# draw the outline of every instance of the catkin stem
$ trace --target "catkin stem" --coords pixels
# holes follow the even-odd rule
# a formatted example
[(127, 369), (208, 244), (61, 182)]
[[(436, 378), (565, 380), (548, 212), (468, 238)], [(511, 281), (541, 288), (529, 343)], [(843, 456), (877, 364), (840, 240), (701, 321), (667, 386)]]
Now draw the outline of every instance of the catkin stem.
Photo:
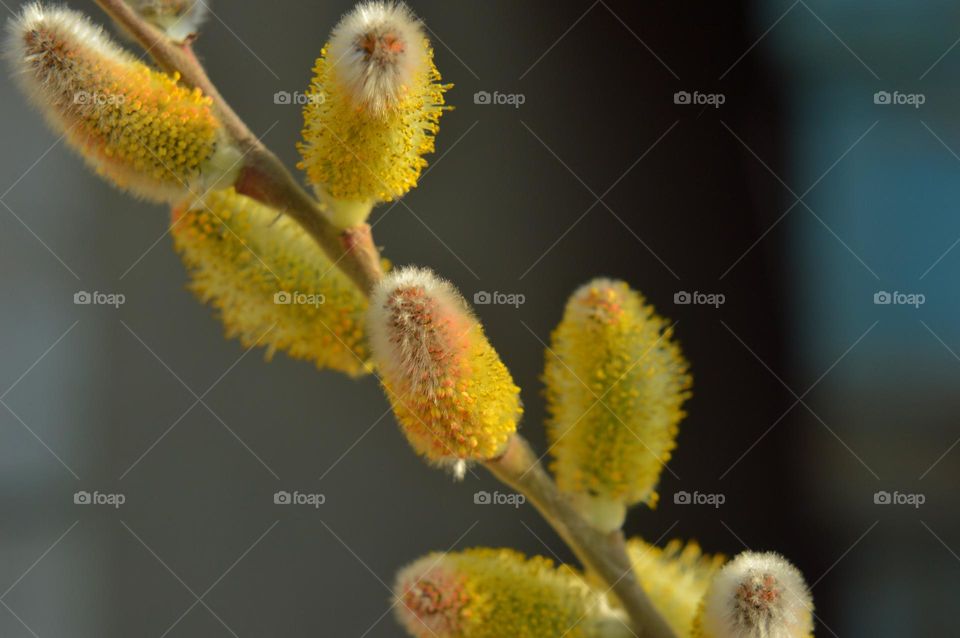
[[(164, 71), (179, 73), (183, 84), (199, 89), (211, 98), (224, 126), (244, 154), (245, 164), (236, 185), (237, 191), (288, 214), (308, 232), (335, 263), (368, 295), (382, 276), (379, 254), (367, 223), (341, 231), (323, 216), (316, 200), (305, 191), (275, 155), (250, 130), (221, 95), (194, 54), (190, 43), (176, 44), (154, 26), (144, 21), (122, 0), (96, 0), (101, 8), (136, 39)], [(527, 496), (573, 551), (585, 567), (597, 573), (618, 597), (630, 618), (637, 638), (676, 638), (637, 582), (627, 555), (622, 533), (603, 534), (590, 526), (559, 491), (522, 437), (514, 434), (506, 454), (485, 464), (501, 481)]]
[(226, 130), (244, 154), (244, 166), (236, 186), (237, 191), (285, 213), (297, 221), (315, 240), (331, 259), (366, 293), (370, 292), (382, 276), (379, 254), (366, 224), (343, 231), (332, 225), (321, 212), (318, 202), (305, 191), (277, 157), (250, 130), (221, 95), (194, 54), (190, 42), (179, 44), (172, 41), (161, 30), (141, 19), (131, 7), (122, 0), (97, 0), (100, 7), (139, 42), (164, 71), (178, 73), (186, 86), (199, 89), (213, 100), (214, 107)]
[(578, 512), (546, 472), (524, 438), (516, 434), (512, 438), (505, 453), (496, 459), (487, 462), (486, 467), (500, 480), (527, 497), (573, 551), (584, 566), (598, 575), (617, 596), (631, 620), (637, 638), (675, 638), (673, 631), (652, 604), (637, 580), (628, 557), (622, 532), (603, 533), (591, 526)]

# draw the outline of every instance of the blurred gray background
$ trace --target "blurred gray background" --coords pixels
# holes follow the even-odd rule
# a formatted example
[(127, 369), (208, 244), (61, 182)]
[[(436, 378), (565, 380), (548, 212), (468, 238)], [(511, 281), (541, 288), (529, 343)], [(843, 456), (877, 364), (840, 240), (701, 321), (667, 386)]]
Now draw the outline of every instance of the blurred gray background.
[[(490, 338), (522, 387), (527, 411), (521, 430), (543, 451), (542, 350), (571, 290), (595, 275), (625, 278), (671, 319), (695, 375), (695, 390), (657, 510), (632, 511), (627, 530), (653, 541), (695, 537), (708, 551), (779, 550), (796, 562), (813, 586), (820, 636), (938, 636), (956, 634), (951, 605), (960, 579), (960, 524), (953, 491), (960, 465), (954, 386), (960, 374), (960, 301), (952, 285), (960, 268), (958, 105), (960, 10), (946, 2), (783, 1), (748, 3), (424, 1), (412, 5), (431, 30), (443, 79), (455, 83), (429, 172), (403, 202), (374, 212), (375, 237), (393, 263), (428, 265), (455, 282), (469, 299), (478, 292), (523, 293), (523, 306), (478, 305)], [(90, 174), (6, 79), (0, 88), (0, 450), (0, 637), (243, 636), (399, 636), (387, 590), (398, 567), (429, 551), (500, 545), (570, 561), (570, 553), (531, 508), (474, 504), (475, 492), (505, 490), (480, 468), (458, 485), (411, 453), (373, 379), (354, 381), (278, 355), (272, 363), (226, 339), (211, 310), (193, 299), (167, 234), (168, 212), (131, 199)], [(303, 91), (327, 33), (350, 2), (217, 3), (197, 48), (228, 101), (292, 168), (301, 121), (299, 107), (273, 103), (276, 91)], [(325, 494), (319, 509), (274, 505), (277, 490)], [(78, 290), (124, 294), (120, 309), (73, 304)], [(125, 495), (120, 508), (74, 505), (79, 490)], [(720, 508), (674, 503), (679, 491), (725, 495)], [(721, 307), (674, 304), (683, 291), (724, 294)], [(521, 107), (473, 103), (477, 91), (524, 95)], [(873, 303), (880, 292), (923, 293), (920, 307)], [(882, 493), (923, 497), (920, 507), (883, 503)], [(896, 94), (924, 96), (921, 107), (896, 103)], [(101, 20), (93, 2), (69, 3)], [(721, 106), (694, 103), (721, 94)]]

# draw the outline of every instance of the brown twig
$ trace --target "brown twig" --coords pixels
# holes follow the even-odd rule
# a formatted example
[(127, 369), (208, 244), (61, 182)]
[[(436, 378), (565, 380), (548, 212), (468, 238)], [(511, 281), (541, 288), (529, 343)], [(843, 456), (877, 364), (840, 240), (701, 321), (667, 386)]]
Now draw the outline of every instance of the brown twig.
[[(195, 56), (190, 42), (179, 44), (172, 41), (161, 31), (143, 20), (122, 0), (96, 0), (103, 10), (134, 37), (165, 71), (178, 73), (185, 85), (198, 88), (211, 98), (224, 127), (244, 154), (245, 162), (235, 186), (238, 191), (288, 214), (304, 227), (338, 266), (368, 295), (382, 276), (379, 254), (367, 224), (344, 230), (335, 227), (323, 216), (318, 204), (297, 182), (276, 156), (256, 137), (222, 97)], [(626, 552), (622, 533), (603, 534), (589, 524), (558, 489), (521, 436), (515, 435), (504, 455), (485, 464), (503, 482), (526, 495), (574, 552), (585, 567), (600, 576), (620, 600), (638, 638), (675, 638), (674, 634), (650, 601), (637, 581)]]
[(675, 638), (673, 631), (653, 605), (637, 581), (627, 554), (622, 532), (618, 531), (606, 534), (592, 527), (571, 504), (544, 469), (524, 438), (514, 434), (504, 455), (486, 463), (486, 467), (500, 480), (526, 496), (572, 550), (584, 566), (601, 578), (616, 595), (632, 622), (635, 635), (639, 638)]
[(164, 71), (178, 74), (185, 85), (199, 89), (210, 98), (225, 129), (244, 155), (245, 163), (235, 186), (238, 192), (256, 199), (291, 216), (312, 236), (327, 254), (365, 293), (369, 293), (382, 276), (379, 254), (367, 225), (343, 230), (332, 225), (322, 213), (317, 202), (303, 189), (278, 158), (251, 131), (220, 94), (195, 56), (190, 42), (179, 44), (172, 41), (163, 32), (140, 18), (132, 8), (122, 0), (96, 0), (101, 8), (136, 39)]

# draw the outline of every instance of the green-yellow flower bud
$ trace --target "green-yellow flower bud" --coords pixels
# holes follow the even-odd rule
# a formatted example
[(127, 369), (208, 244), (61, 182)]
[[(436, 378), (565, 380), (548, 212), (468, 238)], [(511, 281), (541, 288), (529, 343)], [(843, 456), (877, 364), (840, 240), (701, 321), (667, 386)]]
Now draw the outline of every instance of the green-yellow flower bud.
[(416, 185), (426, 162), (423, 155), (433, 152), (439, 119), (445, 107), (443, 93), (451, 87), (440, 83), (440, 76), (433, 62), (433, 52), (419, 20), (402, 3), (371, 1), (361, 3), (344, 17), (335, 28), (314, 69), (315, 73), (303, 111), (304, 117), (303, 141), (299, 146), (303, 159), (300, 164), (326, 206), (329, 218), (336, 225), (346, 227), (364, 221), (374, 204), (399, 198)]
[(579, 288), (569, 299), (561, 322), (553, 333), (551, 350), (546, 353), (545, 378), (549, 413), (548, 433), (554, 460), (552, 464), (560, 489), (573, 494), (580, 509), (598, 528), (608, 531), (621, 526), (627, 507), (640, 502), (656, 504), (655, 486), (673, 448), (691, 381), (678, 345), (672, 340), (672, 328), (646, 304), (642, 296), (620, 281), (596, 279)]
[(278, 349), (295, 358), (310, 360), (320, 368), (331, 368), (355, 376), (368, 372), (368, 354), (364, 336), (363, 323), (367, 305), (366, 299), (298, 224), (270, 208), (229, 189), (211, 193), (204, 202), (174, 210), (172, 230), (175, 244), (191, 274), (192, 288), (202, 300), (211, 302), (219, 310), (228, 336), (238, 337), (245, 346), (263, 345), (268, 348), (268, 359)]
[(726, 560), (722, 555), (704, 555), (697, 544), (692, 542), (685, 544), (677, 540), (672, 541), (662, 548), (651, 545), (639, 539), (631, 539), (627, 545), (628, 553), (638, 580), (651, 601), (679, 637), (690, 636), (702, 599), (714, 576)]

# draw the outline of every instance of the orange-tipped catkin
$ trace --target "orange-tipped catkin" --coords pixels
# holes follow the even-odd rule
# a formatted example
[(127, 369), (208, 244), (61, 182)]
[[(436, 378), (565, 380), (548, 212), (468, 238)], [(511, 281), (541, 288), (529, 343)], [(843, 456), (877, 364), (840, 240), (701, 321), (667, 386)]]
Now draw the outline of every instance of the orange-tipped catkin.
[(813, 633), (813, 606), (811, 594), (800, 571), (778, 553), (743, 552), (727, 564), (715, 576), (703, 600), (692, 635), (698, 638), (811, 638)]
[(355, 376), (369, 372), (368, 353), (363, 329), (367, 302), (361, 293), (296, 222), (253, 200), (228, 189), (212, 193), (202, 202), (174, 210), (172, 230), (175, 245), (191, 273), (192, 288), (203, 301), (208, 301), (219, 310), (228, 336), (238, 337), (245, 346), (262, 345), (268, 347), (268, 358), (278, 349), (295, 358), (312, 361), (320, 368), (330, 368)]
[(120, 187), (149, 200), (176, 202), (190, 195), (200, 196), (212, 188), (232, 185), (240, 169), (240, 152), (229, 142), (207, 96), (179, 85), (178, 78), (153, 70), (119, 47), (97, 26), (80, 13), (62, 8), (45, 8), (38, 4), (29, 4), (8, 25), (6, 48), (19, 82), (34, 105), (44, 113), (50, 125), (74, 147), (96, 171)]
[(633, 634), (618, 614), (610, 609), (602, 593), (589, 587), (578, 573), (566, 566), (555, 567), (550, 560), (540, 557), (527, 558), (513, 550), (478, 548), (455, 553), (433, 553), (419, 559), (399, 572), (394, 589), (397, 603), (394, 607), (399, 621), (413, 638), (607, 638), (624, 638)]
[(655, 486), (674, 446), (684, 401), (689, 395), (690, 377), (669, 325), (627, 283), (597, 278), (578, 289), (569, 299), (562, 320), (552, 335), (552, 347), (546, 354), (545, 378), (549, 413), (548, 434), (554, 459), (553, 466), (561, 490), (574, 494), (579, 508), (598, 528), (607, 531), (621, 527), (627, 506), (641, 502), (656, 504)]
[(387, 275), (372, 294), (368, 319), (368, 331), (373, 358), (399, 422), (414, 449), (432, 461), (462, 468), (465, 461), (490, 459), (500, 454), (515, 431), (522, 411), (519, 398), (519, 389), (485, 336), (481, 326), (458, 291), (449, 283), (425, 269), (404, 268)]
[(406, 6), (398, 2), (369, 1), (359, 4), (338, 22), (314, 67), (315, 73), (304, 109), (303, 141), (299, 146), (303, 159), (300, 164), (326, 206), (329, 218), (336, 225), (346, 227), (363, 222), (374, 204), (399, 198), (416, 185), (426, 162), (423, 155), (433, 152), (439, 119), (444, 109), (444, 92), (451, 87), (440, 83), (440, 76), (433, 62), (433, 54), (421, 23)]

